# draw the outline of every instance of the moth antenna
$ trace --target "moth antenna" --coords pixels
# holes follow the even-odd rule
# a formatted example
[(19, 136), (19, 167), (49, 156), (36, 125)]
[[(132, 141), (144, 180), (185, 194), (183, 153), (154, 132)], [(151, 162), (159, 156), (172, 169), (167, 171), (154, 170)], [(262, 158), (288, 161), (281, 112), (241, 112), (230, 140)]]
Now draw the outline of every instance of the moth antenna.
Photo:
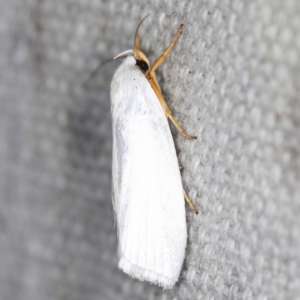
[(109, 62), (114, 60), (114, 58), (110, 58), (110, 59), (105, 60), (101, 62), (100, 63), (90, 74), (84, 81), (82, 85), (85, 87), (89, 87), (88, 86), (92, 80), (96, 75), (103, 65), (104, 65)]
[(150, 14), (147, 14), (140, 22), (138, 25), (138, 26), (135, 33), (134, 42), (134, 58), (137, 59), (138, 59), (138, 46), (139, 42), (138, 33), (139, 28), (146, 18), (149, 17)]
[(119, 54), (112, 59), (115, 60), (120, 58), (123, 58), (129, 56), (131, 54), (133, 54), (133, 50), (131, 49), (129, 50), (127, 50)]
[(88, 87), (88, 86), (92, 80), (96, 75), (98, 72), (102, 67), (104, 65), (109, 62), (114, 60), (123, 58), (129, 55), (130, 54), (132, 54), (132, 50), (127, 50), (116, 56), (112, 58), (110, 58), (101, 62), (90, 74), (86, 80), (84, 80), (83, 85), (84, 87)]

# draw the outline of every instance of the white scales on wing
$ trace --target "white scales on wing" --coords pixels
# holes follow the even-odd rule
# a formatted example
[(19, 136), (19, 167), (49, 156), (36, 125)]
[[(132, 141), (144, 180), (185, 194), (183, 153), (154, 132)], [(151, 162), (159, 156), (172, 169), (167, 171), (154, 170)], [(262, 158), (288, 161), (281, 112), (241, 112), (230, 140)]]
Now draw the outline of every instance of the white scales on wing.
[(127, 57), (123, 63), (117, 70), (113, 78), (111, 86), (111, 94), (113, 133), (113, 175), (114, 207), (117, 221), (119, 245), (118, 252), (120, 269), (136, 278), (158, 284), (166, 288), (172, 287), (178, 279), (184, 257), (187, 237), (183, 191), (177, 158), (174, 144), (167, 119), (163, 109), (155, 93), (146, 77), (136, 65), (136, 60), (132, 57)]

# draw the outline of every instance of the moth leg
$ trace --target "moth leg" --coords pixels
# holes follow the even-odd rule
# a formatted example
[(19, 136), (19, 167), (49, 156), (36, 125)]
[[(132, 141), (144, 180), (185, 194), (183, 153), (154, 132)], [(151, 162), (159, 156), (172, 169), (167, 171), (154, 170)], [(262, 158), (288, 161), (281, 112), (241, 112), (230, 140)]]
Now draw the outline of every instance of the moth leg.
[(183, 28), (183, 24), (181, 24), (178, 31), (173, 40), (166, 50), (164, 52), (155, 62), (149, 72), (152, 77), (156, 69), (163, 63), (166, 58), (166, 57), (172, 48), (175, 44), (177, 40), (182, 32)]
[(190, 199), (184, 190), (183, 189), (184, 195), (184, 197), (187, 202), (193, 211), (197, 214), (198, 214), (198, 211), (195, 206)]
[(166, 115), (173, 123), (181, 134), (186, 138), (190, 140), (192, 140), (196, 139), (196, 136), (191, 136), (186, 133), (174, 117), (171, 112), (165, 101), (160, 89), (155, 81), (156, 76), (155, 78), (151, 77), (151, 75), (147, 75), (148, 79), (160, 102)]
[(191, 136), (186, 133), (174, 117), (166, 103), (162, 94), (156, 78), (155, 71), (164, 61), (165, 60), (167, 55), (175, 44), (181, 33), (183, 29), (183, 24), (181, 24), (179, 29), (173, 40), (169, 46), (164, 52), (155, 62), (150, 71), (146, 73), (146, 75), (159, 100), (163, 108), (166, 115), (173, 123), (181, 134), (186, 138), (190, 140), (192, 140), (196, 139), (196, 136)]

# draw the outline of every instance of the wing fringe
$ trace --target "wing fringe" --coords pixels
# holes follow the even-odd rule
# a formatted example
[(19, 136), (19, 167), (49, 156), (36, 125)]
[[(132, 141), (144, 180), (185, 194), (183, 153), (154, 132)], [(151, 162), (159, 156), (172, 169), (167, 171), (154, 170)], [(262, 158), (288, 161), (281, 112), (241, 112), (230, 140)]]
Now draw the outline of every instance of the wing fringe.
[(124, 272), (132, 277), (137, 279), (141, 281), (147, 281), (151, 283), (151, 284), (155, 284), (162, 287), (164, 289), (171, 289), (175, 284), (178, 280), (179, 277), (179, 273), (176, 277), (169, 278), (163, 275), (143, 268), (135, 265), (133, 265), (123, 256), (121, 256), (119, 261), (118, 268), (122, 270)]

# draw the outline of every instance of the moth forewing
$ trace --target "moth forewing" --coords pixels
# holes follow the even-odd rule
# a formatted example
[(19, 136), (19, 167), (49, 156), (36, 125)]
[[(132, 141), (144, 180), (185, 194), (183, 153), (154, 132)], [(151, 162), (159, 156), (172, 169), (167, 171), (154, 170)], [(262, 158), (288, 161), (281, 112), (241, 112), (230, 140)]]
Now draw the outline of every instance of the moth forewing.
[(143, 73), (136, 66), (134, 57), (128, 57), (116, 72), (112, 81), (111, 96), (112, 103), (113, 141), (113, 176), (115, 183), (115, 197), (119, 245), (118, 249), (119, 261), (119, 268), (128, 274), (141, 280), (146, 280), (166, 288), (171, 288), (178, 279), (184, 258), (187, 234), (186, 229), (185, 211), (183, 189), (174, 144), (167, 119), (154, 91)]

